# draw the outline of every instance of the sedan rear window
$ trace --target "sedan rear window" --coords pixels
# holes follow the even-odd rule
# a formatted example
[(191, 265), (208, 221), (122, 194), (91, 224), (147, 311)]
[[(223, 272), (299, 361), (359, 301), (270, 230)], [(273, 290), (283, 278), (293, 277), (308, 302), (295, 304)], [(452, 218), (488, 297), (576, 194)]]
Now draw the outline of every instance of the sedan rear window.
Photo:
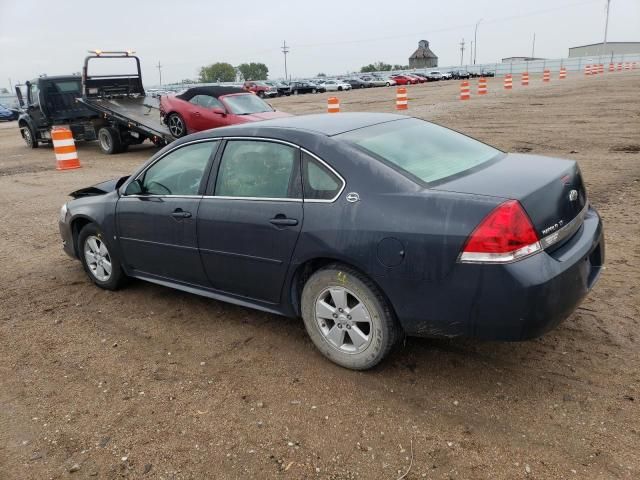
[(499, 150), (464, 135), (440, 126), (414, 118), (384, 123), (344, 133), (336, 136), (352, 143), (372, 154), (377, 158), (390, 163), (394, 166), (425, 183), (432, 183), (459, 174), (490, 161), (502, 153)]

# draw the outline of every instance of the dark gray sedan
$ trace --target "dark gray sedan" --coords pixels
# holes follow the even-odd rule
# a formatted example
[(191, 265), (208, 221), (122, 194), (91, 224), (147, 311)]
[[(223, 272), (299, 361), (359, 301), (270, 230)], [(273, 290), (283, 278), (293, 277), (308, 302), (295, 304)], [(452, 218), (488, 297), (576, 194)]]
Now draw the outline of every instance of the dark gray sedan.
[(589, 205), (580, 171), (574, 161), (504, 152), (442, 127), (410, 117), (385, 114), (354, 113), (291, 117), (212, 130), (182, 138), (163, 149), (130, 176), (72, 192), (73, 199), (62, 207), (59, 224), (65, 252), (81, 261), (90, 279), (101, 288), (117, 289), (128, 276), (257, 309), (303, 319), (313, 343), (331, 360), (350, 369), (367, 369), (380, 362), (403, 335), (521, 340), (539, 336), (570, 315), (596, 282), (604, 261), (603, 227), (597, 212)]

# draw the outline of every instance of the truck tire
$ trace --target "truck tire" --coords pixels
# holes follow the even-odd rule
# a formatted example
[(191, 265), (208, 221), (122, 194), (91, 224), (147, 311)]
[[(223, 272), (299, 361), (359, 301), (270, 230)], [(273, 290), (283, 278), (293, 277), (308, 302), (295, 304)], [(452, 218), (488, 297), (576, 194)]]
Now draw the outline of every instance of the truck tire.
[(98, 132), (98, 140), (100, 147), (103, 153), (108, 154), (116, 154), (124, 151), (122, 143), (119, 132), (115, 128), (111, 127), (102, 127)]
[(21, 127), (21, 133), (24, 140), (28, 148), (38, 148), (38, 141), (35, 133), (28, 124), (23, 124)]
[(259, 91), (257, 95), (259, 96), (257, 97), (263, 98), (265, 97), (265, 93), (263, 91)]

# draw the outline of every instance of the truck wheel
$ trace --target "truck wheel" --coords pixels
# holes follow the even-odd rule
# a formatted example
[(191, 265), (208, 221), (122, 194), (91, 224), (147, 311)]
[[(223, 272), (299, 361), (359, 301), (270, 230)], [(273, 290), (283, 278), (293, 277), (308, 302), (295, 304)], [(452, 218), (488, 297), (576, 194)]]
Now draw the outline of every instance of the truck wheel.
[(356, 370), (372, 368), (388, 354), (401, 335), (401, 330), (387, 301), (373, 282), (359, 272), (343, 265), (334, 264), (314, 273), (307, 281), (303, 289), (301, 300), (301, 311), (306, 329), (315, 346), (330, 360), (344, 367)]
[(38, 142), (33, 131), (29, 126), (25, 124), (21, 129), (22, 136), (28, 148), (38, 148)]
[(263, 91), (259, 91), (258, 94), (258, 95), (260, 98), (264, 98), (265, 96), (264, 92)]
[(115, 154), (119, 153), (123, 151), (121, 139), (119, 133), (115, 128), (111, 127), (102, 127), (98, 132), (98, 139), (100, 147), (103, 153), (108, 154)]
[(187, 131), (185, 123), (182, 117), (177, 113), (171, 113), (167, 119), (167, 124), (169, 128), (170, 132), (174, 137), (179, 138), (186, 135)]

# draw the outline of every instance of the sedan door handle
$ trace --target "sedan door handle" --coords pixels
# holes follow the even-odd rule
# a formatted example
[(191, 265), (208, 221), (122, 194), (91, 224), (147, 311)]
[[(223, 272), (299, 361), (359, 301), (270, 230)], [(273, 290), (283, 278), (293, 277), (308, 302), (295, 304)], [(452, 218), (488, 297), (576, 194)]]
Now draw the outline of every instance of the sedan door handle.
[(190, 212), (184, 211), (181, 209), (176, 209), (171, 215), (175, 218), (189, 218), (193, 215)]
[(298, 220), (296, 219), (291, 218), (287, 218), (283, 216), (277, 216), (273, 218), (269, 221), (274, 225), (281, 226), (295, 226), (298, 224)]

